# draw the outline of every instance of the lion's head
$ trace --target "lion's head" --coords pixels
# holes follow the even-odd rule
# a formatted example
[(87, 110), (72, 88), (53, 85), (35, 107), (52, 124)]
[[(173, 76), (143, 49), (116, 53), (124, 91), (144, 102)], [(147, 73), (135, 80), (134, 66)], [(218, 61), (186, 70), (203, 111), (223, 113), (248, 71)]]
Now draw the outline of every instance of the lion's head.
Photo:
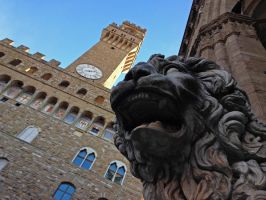
[(265, 174), (266, 168), (266, 127), (257, 121), (251, 111), (248, 98), (244, 91), (238, 88), (236, 82), (231, 75), (212, 62), (204, 59), (192, 58), (185, 60), (180, 60), (176, 55), (166, 59), (161, 55), (153, 55), (148, 62), (138, 64), (128, 72), (124, 80), (114, 87), (111, 94), (111, 105), (117, 117), (115, 144), (118, 149), (130, 162), (133, 175), (142, 180), (144, 185), (144, 199), (168, 200), (173, 199), (191, 199), (195, 200), (214, 199), (256, 199), (261, 198), (266, 200), (266, 178)]

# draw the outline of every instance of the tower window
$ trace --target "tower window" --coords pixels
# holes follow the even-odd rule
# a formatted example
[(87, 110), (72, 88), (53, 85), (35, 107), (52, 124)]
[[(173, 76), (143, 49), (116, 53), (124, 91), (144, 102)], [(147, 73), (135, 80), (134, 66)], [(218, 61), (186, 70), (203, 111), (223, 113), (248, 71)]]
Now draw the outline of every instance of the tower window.
[(71, 199), (73, 196), (75, 192), (75, 190), (76, 190), (74, 185), (70, 183), (66, 182), (64, 182), (60, 184), (56, 190), (53, 196), (54, 199), (57, 200), (71, 200)]
[(82, 88), (78, 90), (77, 93), (77, 94), (82, 96), (86, 95), (87, 91), (85, 88)]
[(25, 72), (29, 74), (33, 74), (38, 71), (38, 68), (34, 67), (30, 67), (26, 69)]
[(13, 66), (16, 66), (22, 63), (22, 61), (18, 59), (15, 59), (9, 62), (9, 64)]
[(6, 55), (4, 54), (6, 53), (0, 52), (0, 53), (0, 58)]
[(112, 161), (108, 168), (105, 174), (105, 178), (112, 181), (113, 182), (117, 183), (118, 184), (122, 185), (123, 181), (125, 177), (126, 169), (125, 164), (119, 161), (114, 161), (113, 163)]
[(92, 168), (92, 166), (94, 163), (96, 159), (96, 154), (94, 150), (90, 148), (83, 148), (83, 149), (79, 151), (79, 152), (75, 157), (72, 162), (74, 163), (72, 164), (76, 164), (75, 165), (88, 170)]
[(49, 80), (52, 76), (52, 74), (48, 73), (43, 74), (41, 77), (43, 80)]
[(70, 81), (64, 81), (66, 80), (62, 81), (59, 85), (59, 87), (66, 88), (68, 87), (70, 83), (68, 82)]
[(17, 135), (17, 139), (18, 138), (26, 142), (31, 143), (38, 135), (40, 131), (40, 129), (34, 126), (29, 126), (22, 131), (22, 132)]

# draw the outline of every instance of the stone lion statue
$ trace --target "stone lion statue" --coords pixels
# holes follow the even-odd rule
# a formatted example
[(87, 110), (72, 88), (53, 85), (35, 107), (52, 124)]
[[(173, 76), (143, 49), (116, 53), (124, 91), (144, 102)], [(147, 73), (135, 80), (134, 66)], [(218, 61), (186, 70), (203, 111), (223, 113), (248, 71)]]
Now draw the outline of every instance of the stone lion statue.
[(143, 195), (145, 200), (225, 200), (229, 199), (238, 200), (266, 200), (266, 126), (258, 121), (252, 113), (249, 100), (245, 92), (238, 87), (236, 82), (230, 74), (222, 69), (214, 62), (198, 58), (180, 59), (176, 56), (165, 58), (161, 55), (153, 55), (148, 62), (139, 63), (127, 73), (124, 80), (111, 90), (111, 104), (117, 118), (116, 131), (114, 141), (117, 148), (130, 161), (132, 174), (143, 182)]

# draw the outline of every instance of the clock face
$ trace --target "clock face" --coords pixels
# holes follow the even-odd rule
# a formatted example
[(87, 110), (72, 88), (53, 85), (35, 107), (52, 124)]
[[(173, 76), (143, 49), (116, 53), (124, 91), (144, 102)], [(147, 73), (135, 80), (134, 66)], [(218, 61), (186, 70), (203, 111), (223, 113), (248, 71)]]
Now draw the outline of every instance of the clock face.
[(88, 64), (80, 64), (76, 67), (76, 71), (82, 76), (89, 79), (98, 79), (102, 77), (102, 71), (98, 68), (92, 65)]

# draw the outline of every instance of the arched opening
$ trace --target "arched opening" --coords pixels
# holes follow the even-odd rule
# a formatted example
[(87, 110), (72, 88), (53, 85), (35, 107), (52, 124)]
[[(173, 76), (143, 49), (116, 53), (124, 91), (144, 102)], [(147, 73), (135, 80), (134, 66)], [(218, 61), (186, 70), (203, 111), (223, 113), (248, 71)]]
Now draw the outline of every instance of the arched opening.
[(62, 88), (67, 88), (69, 85), (70, 84), (69, 81), (65, 81), (65, 80), (61, 82), (58, 86)]
[(100, 104), (102, 104), (104, 101), (105, 100), (103, 96), (97, 96), (95, 99), (95, 103)]
[(44, 74), (40, 77), (44, 80), (50, 80), (48, 79), (52, 78), (52, 74), (50, 73), (46, 73)]
[(262, 0), (258, 5), (254, 11), (253, 16), (253, 17), (256, 21), (256, 22), (255, 26), (258, 37), (260, 40), (265, 49), (266, 49), (266, 1), (264, 1)]
[(38, 71), (38, 68), (36, 67), (30, 67), (26, 69), (25, 68), (25, 72), (28, 74), (33, 74)]
[(16, 66), (22, 63), (22, 61), (18, 59), (15, 59), (9, 62), (9, 64), (13, 66)]
[(45, 92), (39, 92), (34, 99), (30, 105), (32, 108), (37, 109), (41, 108), (42, 105), (47, 95)]
[(62, 119), (63, 118), (65, 114), (69, 104), (66, 102), (61, 102), (56, 110), (54, 114), (54, 118), (55, 117), (59, 119)]
[(58, 200), (70, 200), (73, 196), (75, 192), (76, 188), (75, 187), (72, 183), (66, 182), (62, 182), (58, 187), (53, 195), (53, 199)]
[(14, 80), (7, 89), (4, 93), (4, 95), (10, 98), (14, 98), (18, 96), (17, 95), (22, 91), (23, 82), (18, 80)]
[(1, 75), (0, 76), (0, 92), (4, 89), (7, 84), (11, 79), (11, 77), (7, 75), (3, 74)]
[(88, 128), (91, 123), (93, 116), (93, 114), (89, 111), (84, 111), (81, 115), (77, 122), (75, 126), (80, 129), (85, 130)]
[(72, 107), (65, 117), (64, 120), (66, 123), (71, 124), (74, 122), (78, 114), (80, 109), (78, 107), (74, 106), (75, 107)]
[(115, 131), (113, 127), (114, 126), (114, 122), (109, 122), (106, 127), (103, 134), (103, 138), (108, 139), (106, 140), (111, 140), (112, 142), (113, 138), (113, 137), (115, 133)]
[(36, 88), (32, 86), (27, 86), (22, 89), (22, 93), (20, 93), (20, 94), (17, 98), (16, 100), (21, 103), (26, 104), (32, 99), (32, 97), (36, 90)]
[(43, 109), (42, 111), (48, 114), (52, 113), (54, 108), (56, 104), (58, 99), (55, 97), (50, 97), (46, 103), (46, 104)]
[(86, 95), (87, 91), (85, 88), (82, 88), (78, 90), (77, 93), (78, 95), (82, 96)]
[(89, 132), (90, 133), (94, 135), (98, 135), (103, 128), (105, 123), (105, 119), (101, 116), (98, 116), (98, 118), (97, 116), (93, 122), (93, 124), (90, 129)]

